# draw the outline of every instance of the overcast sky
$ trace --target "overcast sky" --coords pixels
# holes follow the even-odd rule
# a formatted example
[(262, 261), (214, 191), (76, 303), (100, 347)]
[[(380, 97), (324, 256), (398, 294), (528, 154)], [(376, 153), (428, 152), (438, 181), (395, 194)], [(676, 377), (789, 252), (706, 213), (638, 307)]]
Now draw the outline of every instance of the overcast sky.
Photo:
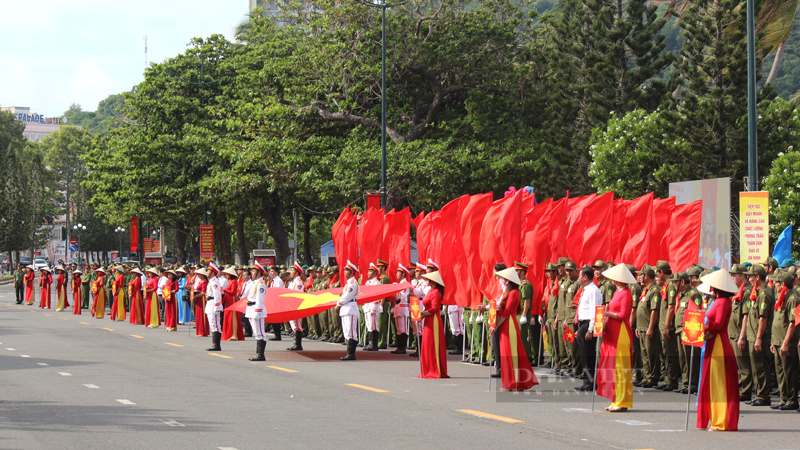
[(142, 81), (145, 64), (144, 36), (148, 36), (148, 60), (158, 62), (183, 52), (191, 38), (221, 34), (232, 41), (234, 28), (245, 19), (249, 0), (137, 0), (133, 1), (67, 0), (0, 0), (0, 106), (28, 106), (34, 112), (50, 117), (62, 115), (72, 102), (80, 104), (83, 110), (95, 111), (98, 103), (109, 95), (123, 92)]

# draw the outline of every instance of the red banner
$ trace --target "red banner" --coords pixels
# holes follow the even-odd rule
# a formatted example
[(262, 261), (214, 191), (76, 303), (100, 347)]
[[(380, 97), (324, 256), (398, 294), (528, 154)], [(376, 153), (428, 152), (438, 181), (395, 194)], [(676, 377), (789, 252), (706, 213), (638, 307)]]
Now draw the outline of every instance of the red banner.
[(702, 200), (695, 200), (697, 201), (676, 206), (673, 210), (671, 225), (671, 236), (680, 236), (680, 239), (670, 239), (669, 254), (669, 261), (674, 264), (675, 270), (683, 270), (698, 262), (700, 240), (702, 220)]
[(371, 209), (375, 209), (377, 210), (381, 209), (381, 195), (375, 194), (370, 194), (368, 195), (367, 196), (367, 210)]
[(255, 260), (256, 261), (260, 264), (266, 268), (268, 268), (271, 266), (275, 265), (275, 257), (256, 257)]
[(359, 265), (362, 284), (368, 281), (368, 271), (370, 263), (376, 263), (381, 254), (382, 250), (384, 222), (384, 211), (380, 209), (369, 209), (361, 215), (357, 236), (359, 252)]
[(604, 306), (597, 306), (595, 312), (595, 317), (594, 326), (593, 337), (602, 337), (603, 333), (604, 314), (605, 308)]
[(684, 313), (684, 318), (682, 338), (682, 344), (698, 347), (702, 347), (704, 342), (704, 332), (705, 312), (701, 311), (692, 311), (686, 310)]
[(416, 296), (411, 296), (409, 299), (409, 306), (410, 316), (412, 321), (418, 322), (422, 320), (421, 313), (420, 299)]
[(130, 231), (130, 252), (134, 252), (138, 251), (138, 242), (139, 238), (138, 234), (139, 226), (139, 218), (131, 218)]
[(566, 328), (565, 326), (565, 331), (562, 337), (562, 339), (566, 341), (571, 343), (575, 341), (576, 335), (574, 331), (568, 326)]
[(153, 240), (152, 246), (153, 250), (151, 251), (156, 252), (161, 252), (161, 241), (157, 240)]
[(497, 326), (497, 300), (489, 300), (489, 314), (488, 327), (493, 328)]
[(142, 241), (144, 241), (144, 251), (145, 253), (149, 253), (153, 251), (153, 239), (151, 238), (146, 238)]
[(214, 258), (214, 246), (213, 225), (200, 225), (200, 262), (205, 263), (212, 262)]

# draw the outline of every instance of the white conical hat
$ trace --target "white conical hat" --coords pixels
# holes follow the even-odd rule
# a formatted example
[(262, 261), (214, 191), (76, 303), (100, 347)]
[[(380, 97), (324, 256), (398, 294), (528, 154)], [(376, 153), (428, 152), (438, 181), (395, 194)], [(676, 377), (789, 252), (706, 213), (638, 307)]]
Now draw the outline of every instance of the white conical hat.
[(710, 287), (708, 284), (704, 283), (701, 283), (697, 288), (698, 291), (706, 295), (711, 295), (711, 292)]
[(493, 273), (498, 276), (514, 283), (521, 286), (521, 282), (516, 271), (513, 267), (511, 267), (501, 271)]
[(601, 273), (603, 276), (613, 281), (628, 284), (633, 284), (637, 282), (635, 278), (625, 264), (619, 264)]
[(739, 290), (729, 273), (726, 269), (721, 269), (705, 276), (701, 277), (701, 281), (715, 289), (718, 290), (730, 293), (735, 293)]
[(422, 277), (430, 280), (435, 282), (443, 287), (445, 287), (444, 283), (438, 271), (433, 272), (422, 275)]

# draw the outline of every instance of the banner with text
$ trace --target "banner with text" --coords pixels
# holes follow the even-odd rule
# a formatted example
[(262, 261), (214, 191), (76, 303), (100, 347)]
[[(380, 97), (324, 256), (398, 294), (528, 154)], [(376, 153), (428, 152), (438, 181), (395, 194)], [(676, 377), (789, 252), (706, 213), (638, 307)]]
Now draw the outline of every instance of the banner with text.
[(151, 238), (146, 238), (143, 240), (144, 252), (145, 253), (149, 253), (153, 252), (153, 239)]
[(206, 263), (214, 261), (214, 248), (213, 225), (200, 225), (200, 263)]
[(769, 193), (765, 191), (757, 191), (753, 192), (740, 192), (740, 262), (758, 263), (770, 255), (769, 244)]
[(130, 251), (133, 252), (138, 252), (138, 239), (139, 239), (138, 235), (139, 219), (137, 218), (131, 218), (130, 233), (130, 244), (131, 242)]

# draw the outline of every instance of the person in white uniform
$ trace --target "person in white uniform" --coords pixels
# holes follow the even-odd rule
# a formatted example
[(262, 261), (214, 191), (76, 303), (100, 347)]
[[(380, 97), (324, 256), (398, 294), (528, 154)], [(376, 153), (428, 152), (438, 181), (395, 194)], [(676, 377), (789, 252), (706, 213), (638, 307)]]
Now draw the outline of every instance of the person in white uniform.
[[(297, 260), (293, 265), (290, 272), (291, 281), (286, 288), (302, 292), (304, 291), (304, 282), (303, 278), (304, 271)], [(303, 351), (302, 342), (303, 333), (304, 331), (302, 325), (302, 319), (297, 319), (289, 322), (294, 334), (294, 345), (286, 350), (295, 351)]]
[(359, 293), (358, 282), (355, 277), (358, 272), (357, 266), (348, 260), (344, 270), (344, 274), (347, 279), (340, 297), (335, 308), (342, 320), (342, 326), (343, 336), (347, 344), (347, 355), (339, 359), (341, 360), (355, 360), (355, 350), (358, 343), (359, 311), (357, 301)]
[[(409, 315), (408, 300), (410, 289), (405, 289), (395, 294), (394, 299), (393, 317), (394, 317), (397, 334), (397, 349), (391, 352), (394, 354), (406, 354), (406, 348), (408, 340), (408, 319)], [(398, 283), (407, 281), (411, 271), (399, 263), (397, 271), (397, 277)]]
[[(380, 299), (375, 301), (364, 304), (363, 309), (366, 329), (368, 334), (364, 337), (370, 342), (365, 342), (364, 351), (378, 351), (379, 325), (379, 315), (383, 310)], [(379, 272), (377, 265), (370, 262), (368, 272), (368, 279), (365, 285), (367, 286), (380, 285), (381, 283), (377, 276)]]
[(222, 299), (222, 292), (219, 281), (217, 277), (220, 271), (213, 263), (210, 263), (207, 269), (208, 277), (208, 283), (205, 298), (206, 298), (205, 313), (208, 319), (212, 340), (212, 347), (205, 349), (208, 351), (220, 351), (221, 333), (221, 325), (220, 314), (223, 310)]
[(265, 361), (264, 353), (266, 344), (265, 335), (265, 320), (267, 316), (265, 305), (266, 287), (264, 276), (266, 273), (266, 269), (256, 261), (250, 270), (251, 280), (246, 281), (242, 297), (247, 299), (247, 306), (245, 315), (249, 320), (253, 332), (253, 336), (256, 340), (256, 356), (248, 359), (251, 361)]
[[(278, 288), (284, 288), (285, 286), (283, 281), (280, 276), (280, 269), (276, 266), (272, 266), (269, 270), (269, 279), (265, 281), (269, 288), (277, 287)], [(281, 341), (281, 327), (282, 329), (281, 323), (273, 323), (271, 328), (274, 335), (273, 337), (267, 340), (274, 341)]]

